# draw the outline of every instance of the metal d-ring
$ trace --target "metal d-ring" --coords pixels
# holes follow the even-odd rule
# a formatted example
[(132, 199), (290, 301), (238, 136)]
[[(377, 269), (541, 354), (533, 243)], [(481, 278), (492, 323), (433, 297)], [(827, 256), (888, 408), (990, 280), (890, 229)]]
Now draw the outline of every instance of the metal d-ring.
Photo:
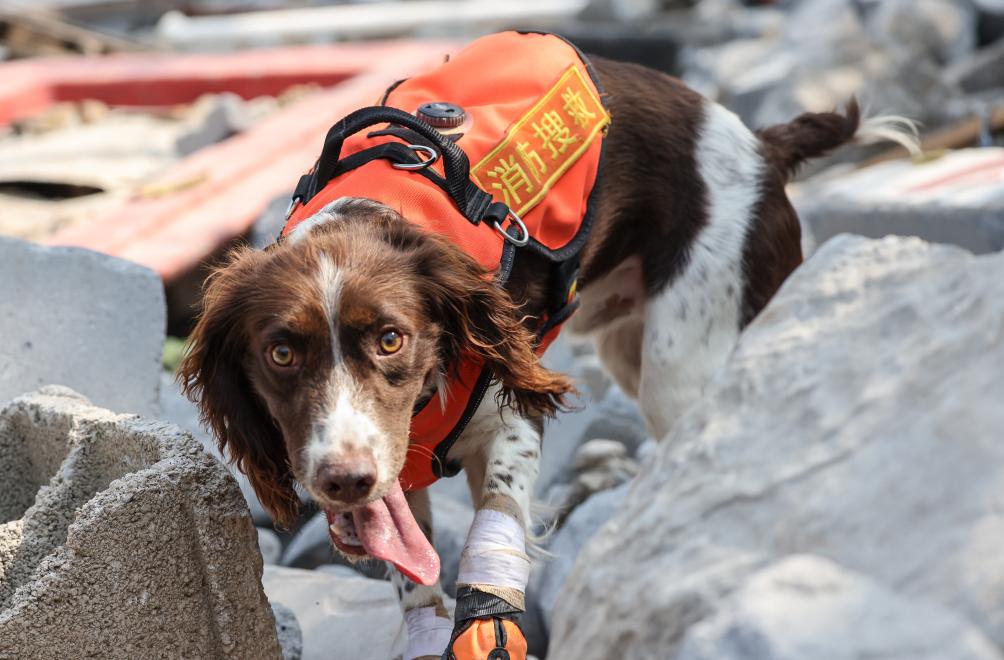
[(525, 224), (518, 214), (516, 214), (513, 210), (509, 209), (507, 217), (509, 218), (511, 223), (516, 224), (519, 228), (521, 233), (521, 237), (514, 237), (503, 229), (499, 221), (494, 221), (493, 226), (503, 237), (506, 240), (518, 247), (525, 246), (529, 241), (529, 236), (527, 228)]
[(410, 163), (392, 163), (393, 168), (404, 170), (421, 170), (431, 165), (437, 161), (439, 157), (439, 153), (433, 148), (425, 145), (410, 144), (406, 146), (414, 152), (422, 152), (429, 157), (418, 163), (408, 164)]

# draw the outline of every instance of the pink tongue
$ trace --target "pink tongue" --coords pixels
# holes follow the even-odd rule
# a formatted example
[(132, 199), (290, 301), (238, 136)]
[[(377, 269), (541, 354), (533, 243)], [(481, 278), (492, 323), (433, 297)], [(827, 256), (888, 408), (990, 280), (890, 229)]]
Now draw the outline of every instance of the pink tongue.
[(399, 483), (395, 481), (393, 488), (384, 498), (366, 505), (352, 512), (357, 535), (368, 554), (376, 558), (390, 562), (402, 573), (413, 581), (426, 585), (434, 585), (439, 578), (440, 568), (439, 557), (416, 522)]

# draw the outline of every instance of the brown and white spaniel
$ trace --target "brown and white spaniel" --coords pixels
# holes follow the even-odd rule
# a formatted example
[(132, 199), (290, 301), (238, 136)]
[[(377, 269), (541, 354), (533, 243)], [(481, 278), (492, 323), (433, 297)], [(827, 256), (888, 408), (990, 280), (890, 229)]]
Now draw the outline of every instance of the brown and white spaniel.
[[(556, 413), (573, 389), (571, 378), (540, 366), (529, 321), (544, 311), (546, 262), (531, 253), (520, 253), (505, 291), (456, 245), (422, 231), (392, 209), (372, 200), (349, 198), (336, 201), (266, 251), (240, 248), (207, 280), (201, 314), (179, 373), (186, 392), (201, 405), (202, 416), (280, 525), (293, 522), (298, 510), (297, 482), (329, 516), (334, 544), (347, 555), (380, 557), (419, 575), (434, 574), (429, 498), (425, 490), (403, 494), (397, 480), (409, 450), (409, 426), (414, 409), (433, 395), (462, 354), (475, 354), (492, 368), (496, 382), (449, 455), (463, 465), (479, 515), (461, 563), (460, 584), (521, 609), (529, 563), (522, 547), (540, 455), (542, 419)], [(801, 162), (854, 140), (909, 139), (892, 118), (861, 120), (853, 100), (844, 113), (805, 114), (788, 123), (752, 133), (733, 113), (693, 92), (676, 79), (642, 67), (595, 58), (593, 64), (605, 89), (612, 117), (598, 184), (594, 227), (581, 256), (581, 308), (565, 327), (594, 341), (603, 362), (622, 389), (637, 399), (653, 437), (662, 438), (726, 359), (739, 336), (802, 259), (799, 221), (785, 194), (785, 185)], [(412, 637), (407, 658), (438, 657), (450, 637), (441, 588), (398, 579)]]

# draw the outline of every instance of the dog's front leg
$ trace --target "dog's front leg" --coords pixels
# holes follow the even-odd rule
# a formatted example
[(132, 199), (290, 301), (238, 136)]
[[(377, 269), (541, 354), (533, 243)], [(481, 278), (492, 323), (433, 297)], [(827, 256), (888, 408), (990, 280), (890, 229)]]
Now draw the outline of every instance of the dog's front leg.
[[(458, 660), (481, 660), (498, 657), (524, 658), (526, 653), (525, 640), (513, 621), (525, 608), (525, 591), (529, 575), (530, 561), (526, 551), (526, 536), (529, 530), (531, 494), (539, 471), (541, 429), (539, 424), (518, 416), (508, 409), (498, 410), (493, 397), (486, 397), (487, 406), (483, 406), (465, 434), (468, 449), (461, 458), (467, 473), (477, 511), (461, 556), (457, 585), (456, 623), (451, 649)], [(506, 649), (507, 655), (491, 654), (492, 649)]]
[[(402, 660), (440, 660), (443, 651), (449, 643), (454, 624), (444, 604), (444, 594), (439, 582), (431, 586), (415, 583), (388, 564), (391, 571), (391, 580), (395, 587), (403, 610), (408, 634), (408, 643)], [(432, 539), (432, 518), (428, 491), (423, 489), (406, 493), (407, 500), (419, 526), (431, 543)]]

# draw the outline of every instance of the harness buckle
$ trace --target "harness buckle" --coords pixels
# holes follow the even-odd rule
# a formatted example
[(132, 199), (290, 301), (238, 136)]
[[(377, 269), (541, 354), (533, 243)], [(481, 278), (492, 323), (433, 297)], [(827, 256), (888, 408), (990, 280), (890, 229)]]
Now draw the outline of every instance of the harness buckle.
[(392, 167), (402, 170), (421, 170), (427, 168), (438, 160), (440, 155), (434, 148), (424, 145), (414, 144), (410, 144), (406, 147), (417, 153), (421, 152), (427, 155), (427, 158), (418, 163), (392, 163)]
[(302, 200), (298, 197), (292, 197), (286, 209), (284, 216), (285, 220), (288, 221), (296, 205)]
[(503, 229), (500, 220), (493, 220), (493, 226), (498, 233), (507, 241), (518, 247), (525, 246), (529, 241), (529, 234), (525, 224), (518, 214), (511, 209), (507, 209), (507, 214), (503, 221), (507, 218), (510, 220), (510, 227), (515, 224), (519, 229), (521, 234), (517, 237), (511, 235), (507, 230)]

